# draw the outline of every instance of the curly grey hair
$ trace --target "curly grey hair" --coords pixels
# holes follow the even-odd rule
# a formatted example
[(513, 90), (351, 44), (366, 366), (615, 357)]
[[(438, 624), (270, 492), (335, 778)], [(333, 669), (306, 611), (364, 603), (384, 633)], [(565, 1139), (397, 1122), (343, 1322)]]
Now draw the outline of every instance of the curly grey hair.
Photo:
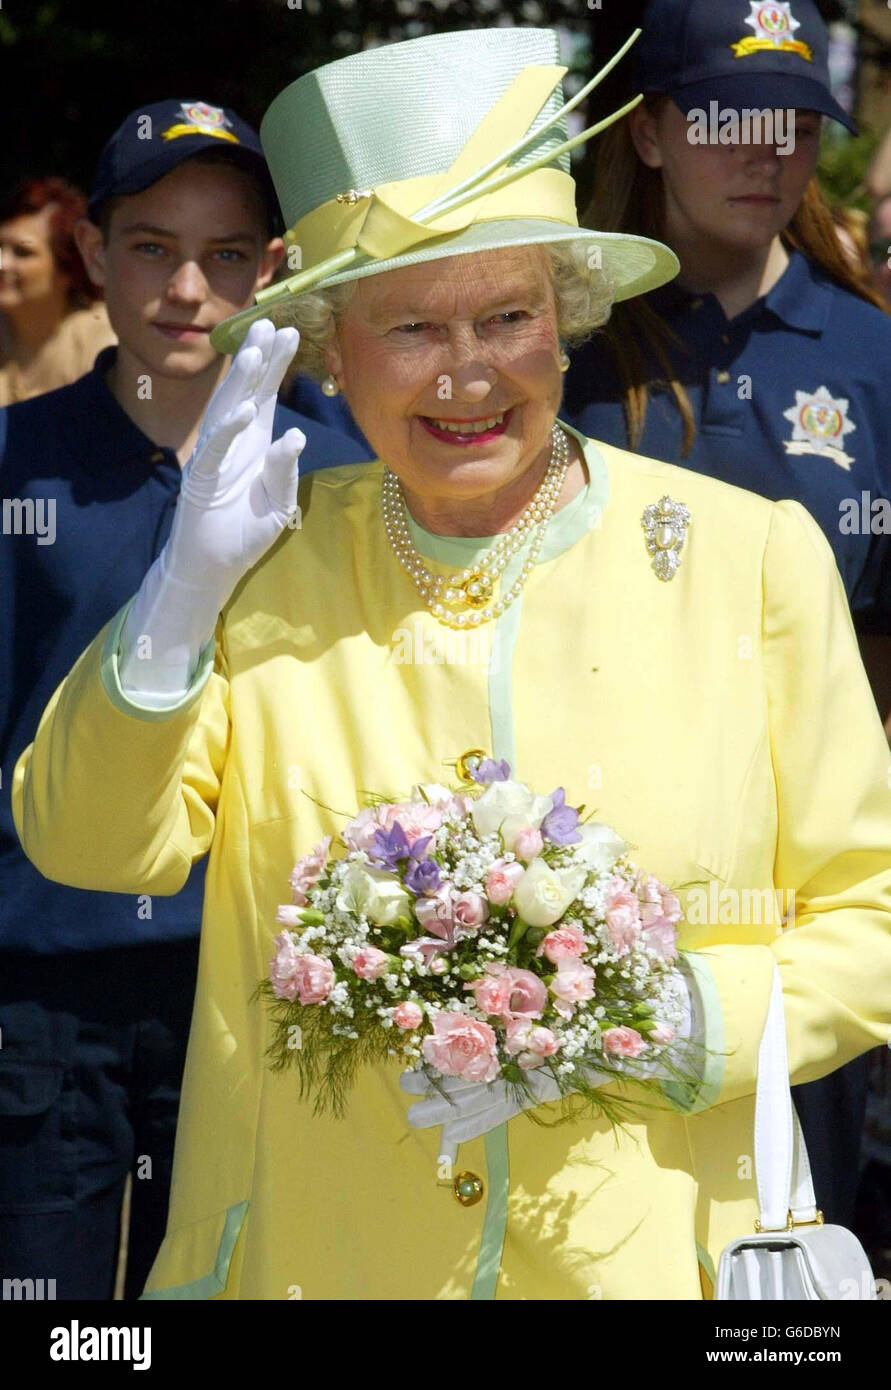
[[(613, 303), (613, 283), (608, 271), (590, 263), (591, 250), (586, 244), (578, 242), (544, 243), (554, 288), (559, 336), (565, 347), (578, 346), (608, 320)], [(323, 352), (334, 336), (337, 320), (346, 310), (355, 291), (357, 280), (302, 294), (292, 301), (287, 321), (300, 329), (301, 340), (293, 367), (320, 382), (326, 374)]]

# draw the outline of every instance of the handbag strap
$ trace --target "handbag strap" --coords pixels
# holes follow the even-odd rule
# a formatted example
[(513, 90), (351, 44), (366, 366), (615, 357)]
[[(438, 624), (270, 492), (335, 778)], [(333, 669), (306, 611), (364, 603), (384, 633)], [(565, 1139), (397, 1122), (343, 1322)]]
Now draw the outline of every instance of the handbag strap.
[(790, 1088), (781, 977), (775, 962), (768, 1012), (759, 1052), (755, 1115), (755, 1166), (759, 1200), (761, 1230), (785, 1230), (790, 1212), (795, 1223), (817, 1221), (817, 1211), (812, 1178), (804, 1137), (792, 1103)]

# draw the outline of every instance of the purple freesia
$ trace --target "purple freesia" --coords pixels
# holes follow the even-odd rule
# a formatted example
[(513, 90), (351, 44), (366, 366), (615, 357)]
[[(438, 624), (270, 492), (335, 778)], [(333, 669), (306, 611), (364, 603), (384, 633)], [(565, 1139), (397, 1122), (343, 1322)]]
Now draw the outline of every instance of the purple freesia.
[(400, 861), (410, 857), (411, 848), (404, 830), (397, 820), (389, 831), (380, 827), (375, 833), (368, 852), (371, 860), (381, 867), (396, 871)]
[(410, 858), (415, 864), (423, 858), (427, 847), (432, 839), (432, 835), (420, 837), (411, 845), (401, 824), (396, 820), (389, 831), (381, 827), (376, 831), (368, 851), (369, 858), (376, 866), (397, 872), (401, 862)]
[(439, 867), (436, 861), (430, 858), (414, 861), (404, 875), (404, 884), (412, 892), (421, 897), (432, 895), (440, 886), (441, 881)]
[(580, 817), (576, 809), (565, 805), (565, 791), (561, 786), (552, 793), (553, 808), (542, 820), (540, 830), (542, 837), (559, 846), (579, 842), (582, 837), (575, 831)]
[(477, 767), (470, 772), (475, 782), (482, 784), (490, 784), (497, 781), (506, 781), (510, 779), (510, 764), (505, 760), (496, 761), (490, 758), (486, 758), (481, 760)]

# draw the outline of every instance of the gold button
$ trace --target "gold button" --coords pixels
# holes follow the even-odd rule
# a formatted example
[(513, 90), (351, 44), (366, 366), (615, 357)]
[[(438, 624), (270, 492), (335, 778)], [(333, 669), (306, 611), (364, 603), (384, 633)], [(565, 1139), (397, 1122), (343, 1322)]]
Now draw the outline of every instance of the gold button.
[(724, 345), (729, 343), (729, 335), (725, 333), (721, 337), (721, 341)]
[(698, 310), (702, 307), (703, 303), (703, 298), (696, 298), (691, 301), (690, 307), (694, 310)]
[(475, 768), (484, 759), (488, 756), (484, 749), (471, 749), (462, 754), (457, 762), (456, 769), (459, 779), (464, 782), (475, 785), (475, 780), (471, 771), (471, 767)]
[(716, 379), (719, 384), (727, 384), (730, 380), (730, 373), (725, 370), (723, 370), (716, 373)]
[(453, 1189), (456, 1200), (463, 1206), (467, 1207), (475, 1205), (481, 1200), (484, 1193), (484, 1184), (479, 1176), (469, 1171), (462, 1171), (453, 1179)]

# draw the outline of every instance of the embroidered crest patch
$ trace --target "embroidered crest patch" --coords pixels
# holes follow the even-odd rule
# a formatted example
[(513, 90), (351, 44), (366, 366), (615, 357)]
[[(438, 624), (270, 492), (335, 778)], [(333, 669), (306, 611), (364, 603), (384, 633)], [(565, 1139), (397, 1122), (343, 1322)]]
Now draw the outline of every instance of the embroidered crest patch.
[(848, 472), (854, 459), (843, 449), (844, 437), (856, 429), (855, 423), (847, 418), (849, 400), (842, 398), (834, 398), (824, 385), (812, 392), (795, 391), (796, 404), (783, 412), (783, 416), (793, 424), (792, 439), (783, 442), (786, 453), (795, 455), (812, 454), (829, 459)]
[(779, 49), (794, 52), (808, 61), (813, 61), (811, 49), (807, 44), (793, 38), (794, 31), (801, 27), (792, 14), (790, 0), (782, 0), (778, 3), (762, 3), (758, 0), (750, 0), (750, 16), (743, 22), (754, 30), (753, 36), (743, 38), (732, 46), (734, 56), (738, 58), (762, 51)]
[(161, 136), (167, 141), (186, 135), (203, 134), (226, 140), (235, 143), (240, 143), (230, 128), (231, 123), (222, 109), (203, 102), (187, 103), (180, 103), (179, 113), (181, 121), (163, 131)]

